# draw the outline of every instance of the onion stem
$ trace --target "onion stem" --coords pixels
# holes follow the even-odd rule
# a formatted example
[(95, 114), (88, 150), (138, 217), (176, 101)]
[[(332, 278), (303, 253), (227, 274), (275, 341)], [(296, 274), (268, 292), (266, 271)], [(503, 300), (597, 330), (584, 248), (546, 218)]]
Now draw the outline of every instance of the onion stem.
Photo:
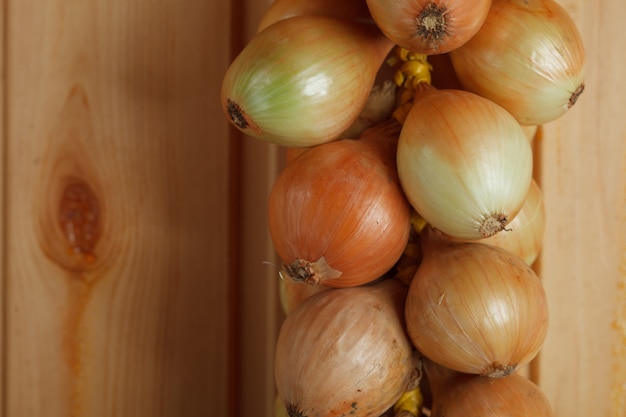
[(399, 123), (403, 123), (412, 105), (414, 93), (420, 84), (424, 83), (430, 85), (431, 83), (431, 72), (433, 68), (428, 62), (426, 54), (414, 53), (404, 48), (397, 46), (395, 50), (396, 54), (387, 60), (387, 63), (391, 65), (397, 65), (398, 62), (403, 62), (395, 72), (394, 77), (395, 84), (402, 89), (399, 96), (399, 103), (392, 115)]

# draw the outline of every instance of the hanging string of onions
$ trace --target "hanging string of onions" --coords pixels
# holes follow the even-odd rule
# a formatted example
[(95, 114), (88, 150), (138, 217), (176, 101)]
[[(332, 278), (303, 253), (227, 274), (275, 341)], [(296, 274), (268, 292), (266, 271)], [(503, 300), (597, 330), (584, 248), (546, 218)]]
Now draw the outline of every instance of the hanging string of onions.
[(549, 401), (538, 386), (516, 372), (536, 357), (546, 337), (549, 322), (547, 299), (540, 279), (530, 267), (540, 255), (545, 216), (542, 191), (533, 177), (532, 140), (540, 125), (562, 116), (575, 104), (584, 89), (585, 62), (581, 37), (568, 13), (553, 0), (392, 1), (388, 0), (275, 0), (260, 21), (258, 32), (225, 72), (220, 99), (226, 119), (247, 136), (285, 147), (288, 158), (268, 197), (268, 228), (280, 262), (280, 297), (286, 317), (280, 331), (275, 351), (276, 416), (303, 417), (376, 416), (394, 417), (553, 416)]

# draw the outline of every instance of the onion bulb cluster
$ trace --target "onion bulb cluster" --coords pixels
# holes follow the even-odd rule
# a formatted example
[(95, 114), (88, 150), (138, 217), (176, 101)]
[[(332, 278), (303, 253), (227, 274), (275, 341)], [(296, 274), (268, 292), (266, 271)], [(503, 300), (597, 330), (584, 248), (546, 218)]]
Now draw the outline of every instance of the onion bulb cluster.
[(280, 297), (285, 315), (275, 351), (276, 415), (293, 417), (526, 416), (552, 417), (548, 398), (517, 370), (531, 362), (541, 349), (548, 330), (548, 302), (540, 278), (532, 267), (541, 253), (545, 219), (542, 190), (533, 175), (533, 139), (542, 124), (556, 119), (573, 107), (584, 89), (584, 53), (581, 37), (568, 13), (553, 0), (392, 1), (384, 0), (275, 0), (261, 19), (257, 32), (225, 72), (220, 96), (226, 120), (252, 139), (283, 146), (287, 161), (268, 194), (267, 225), (279, 261)]

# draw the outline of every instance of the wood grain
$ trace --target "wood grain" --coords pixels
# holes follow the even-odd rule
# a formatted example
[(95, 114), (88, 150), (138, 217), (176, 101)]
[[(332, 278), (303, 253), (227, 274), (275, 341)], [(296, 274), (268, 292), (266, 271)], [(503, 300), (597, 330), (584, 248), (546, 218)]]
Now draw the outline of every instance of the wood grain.
[[(273, 347), (281, 317), (273, 268), (263, 262), (276, 260), (265, 225), (265, 199), (281, 163), (277, 148), (242, 137), (239, 159), (231, 157), (230, 129), (223, 118), (218, 100), (221, 78), (236, 49), (250, 37), (268, 0), (197, 1), (191, 0), (50, 0), (6, 0), (0, 8), (1, 40), (0, 169), (3, 174), (0, 214), (5, 229), (0, 240), (2, 332), (1, 411), (8, 416), (201, 416), (270, 415), (273, 401)], [(536, 145), (536, 168), (547, 210), (545, 244), (537, 267), (549, 296), (551, 323), (544, 348), (529, 372), (547, 394), (558, 416), (625, 417), (626, 407), (626, 134), (626, 38), (622, 33), (623, 4), (617, 0), (561, 0), (581, 30), (587, 53), (587, 89), (573, 109), (561, 119), (545, 126)], [(231, 283), (233, 262), (238, 262), (236, 284)], [(231, 202), (240, 201), (239, 212), (230, 211)], [(241, 235), (231, 236), (234, 221)], [(237, 37), (237, 48), (228, 42)]]
[(626, 83), (622, 71), (626, 63), (626, 39), (621, 31), (624, 4), (616, 0), (590, 2), (579, 0), (562, 0), (561, 4), (569, 11), (581, 31), (587, 54), (586, 89), (578, 102), (562, 119), (544, 126), (542, 138), (538, 147), (537, 164), (546, 206), (546, 226), (544, 246), (538, 267), (546, 288), (550, 305), (551, 321), (546, 342), (538, 360), (536, 378), (553, 405), (557, 416), (581, 416), (588, 415), (622, 417), (626, 411), (626, 337), (624, 321), (626, 310), (624, 255), (626, 251), (626, 195)]
[(228, 2), (120, 0), (56, 1), (8, 0), (6, 11), (6, 102), (5, 239), (5, 411), (9, 416), (184, 416), (227, 415), (228, 347), (228, 244), (229, 238), (228, 183), (228, 127), (219, 117), (219, 84), (231, 54), (226, 40), (230, 34)]
[[(0, 140), (3, 145), (0, 148), (0, 177), (2, 178), (0, 184), (0, 214), (1, 230), (5, 230), (6, 224), (6, 198), (4, 174), (6, 172), (4, 140), (6, 136), (6, 58), (5, 43), (6, 21), (6, 5), (4, 1), (0, 3), (0, 45), (2, 45), (2, 51), (0, 54)], [(6, 326), (6, 288), (7, 284), (6, 273), (6, 263), (5, 259), (6, 249), (6, 237), (5, 233), (0, 233), (0, 341), (0, 415), (3, 416), (7, 415), (6, 410), (6, 348), (7, 341)]]
[[(238, 412), (240, 416), (252, 415), (273, 416), (274, 402), (276, 392), (274, 378), (274, 347), (283, 316), (278, 297), (278, 270), (276, 266), (279, 262), (272, 244), (267, 225), (267, 199), (273, 183), (282, 166), (280, 158), (280, 149), (276, 146), (251, 137), (242, 136), (241, 191), (241, 249), (240, 258), (241, 272), (239, 297), (240, 371), (238, 375)], [(238, 23), (234, 25), (240, 29), (240, 42), (237, 54), (255, 33), (261, 16), (271, 1), (267, 0), (241, 0), (241, 9), (247, 12), (234, 16)]]

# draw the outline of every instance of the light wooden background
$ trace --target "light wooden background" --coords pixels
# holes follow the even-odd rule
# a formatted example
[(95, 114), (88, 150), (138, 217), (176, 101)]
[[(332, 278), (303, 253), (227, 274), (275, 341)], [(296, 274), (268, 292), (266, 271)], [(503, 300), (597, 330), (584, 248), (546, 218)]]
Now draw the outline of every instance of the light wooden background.
[[(237, 135), (227, 125), (219, 107), (220, 79), (233, 56), (251, 36), (268, 0), (3, 0), (0, 7), (2, 80), (0, 86), (2, 232), (0, 240), (2, 273), (0, 305), (2, 309), (0, 411), (4, 417), (116, 416), (120, 417), (271, 416), (274, 393), (272, 370), (273, 346), (281, 317), (276, 295), (276, 273), (265, 261), (275, 260), (265, 225), (265, 199), (281, 162), (279, 149)], [(558, 416), (626, 416), (626, 106), (624, 4), (618, 0), (562, 0), (581, 30), (588, 54), (587, 89), (573, 110), (560, 120), (545, 126), (536, 148), (537, 175), (548, 207), (544, 250), (537, 267), (548, 291), (552, 320), (546, 345), (529, 372), (547, 394)]]

